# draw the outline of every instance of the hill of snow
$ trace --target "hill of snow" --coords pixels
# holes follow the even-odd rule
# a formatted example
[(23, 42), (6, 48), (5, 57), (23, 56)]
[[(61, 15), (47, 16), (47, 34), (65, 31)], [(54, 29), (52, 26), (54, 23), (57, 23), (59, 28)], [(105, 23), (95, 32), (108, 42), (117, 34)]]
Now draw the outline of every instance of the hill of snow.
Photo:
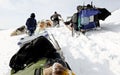
[[(92, 30), (87, 32), (86, 35), (86, 36), (81, 35), (78, 37), (72, 37), (71, 35), (71, 31), (64, 26), (62, 26), (59, 28), (52, 28), (48, 30), (51, 33), (53, 33), (61, 48), (64, 54), (65, 58), (65, 59), (69, 64), (73, 71), (77, 75), (120, 75), (120, 21), (119, 23), (120, 18), (119, 16), (120, 10), (116, 10), (118, 11), (113, 12), (111, 16), (110, 16), (103, 22), (101, 22), (101, 30)], [(10, 75), (10, 71), (9, 62), (10, 58), (19, 50), (19, 46), (18, 48), (17, 43), (18, 42), (20, 38), (25, 36), (27, 35), (22, 35), (18, 36), (10, 37), (10, 33), (15, 29), (10, 29), (8, 30), (4, 30), (0, 31), (0, 36), (1, 34), (0, 40), (1, 44), (0, 49), (1, 47), (0, 54), (0, 61), (1, 59), (0, 66), (0, 75)]]

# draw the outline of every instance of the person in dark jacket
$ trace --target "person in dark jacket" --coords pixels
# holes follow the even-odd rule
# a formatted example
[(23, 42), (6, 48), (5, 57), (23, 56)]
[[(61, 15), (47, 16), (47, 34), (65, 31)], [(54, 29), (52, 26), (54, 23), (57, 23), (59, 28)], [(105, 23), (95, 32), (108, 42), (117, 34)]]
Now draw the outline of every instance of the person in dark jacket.
[(62, 16), (55, 11), (54, 13), (50, 18), (53, 22), (53, 26), (57, 26), (56, 25), (59, 27), (60, 26), (59, 23), (60, 19), (58, 18), (62, 18), (60, 17)]
[(26, 24), (27, 28), (29, 32), (29, 35), (32, 36), (33, 35), (35, 30), (36, 30), (37, 22), (35, 18), (35, 13), (31, 13), (30, 18), (27, 19)]

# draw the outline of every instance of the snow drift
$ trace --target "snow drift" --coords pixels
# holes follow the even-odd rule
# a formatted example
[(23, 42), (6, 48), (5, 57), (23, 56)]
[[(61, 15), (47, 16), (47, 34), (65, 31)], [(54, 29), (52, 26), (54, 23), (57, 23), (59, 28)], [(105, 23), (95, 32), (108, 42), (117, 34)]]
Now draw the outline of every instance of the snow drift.
[[(101, 30), (92, 30), (87, 32), (85, 36), (84, 35), (80, 35), (80, 36), (76, 38), (71, 36), (71, 31), (64, 26), (59, 28), (54, 28), (48, 29), (49, 32), (53, 34), (60, 45), (65, 57), (65, 59), (69, 64), (73, 71), (77, 75), (120, 75), (120, 21), (119, 23), (120, 18), (118, 15), (120, 14), (120, 10), (116, 10), (118, 11), (113, 12), (111, 16), (110, 16), (103, 22), (101, 22)], [(0, 67), (0, 75), (10, 75), (10, 71), (9, 62), (10, 58), (18, 51), (19, 47), (18, 45), (17, 47), (17, 42), (18, 42), (20, 38), (26, 36), (25, 34), (23, 35), (16, 36), (12, 37), (10, 37), (10, 33), (15, 29), (10, 29), (8, 30), (4, 30), (0, 31), (0, 36), (1, 34), (0, 40), (1, 44), (0, 49), (1, 47), (0, 54), (0, 60), (1, 58)]]

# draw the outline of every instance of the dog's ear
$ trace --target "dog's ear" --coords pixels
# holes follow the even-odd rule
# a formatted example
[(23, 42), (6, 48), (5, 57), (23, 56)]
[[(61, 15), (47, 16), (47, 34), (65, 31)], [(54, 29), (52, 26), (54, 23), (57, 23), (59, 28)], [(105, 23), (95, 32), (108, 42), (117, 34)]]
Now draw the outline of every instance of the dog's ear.
[(52, 67), (47, 67), (49, 68), (44, 68), (43, 71), (43, 75), (52, 75)]

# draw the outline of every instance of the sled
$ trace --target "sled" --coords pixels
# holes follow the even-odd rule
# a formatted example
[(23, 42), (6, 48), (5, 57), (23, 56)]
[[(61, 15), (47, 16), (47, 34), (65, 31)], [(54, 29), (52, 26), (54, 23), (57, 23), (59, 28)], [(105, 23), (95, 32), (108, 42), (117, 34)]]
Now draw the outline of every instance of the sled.
[(34, 39), (35, 39), (40, 36), (44, 36), (44, 37), (48, 38), (48, 32), (46, 31), (44, 31), (39, 34), (31, 36), (25, 36), (21, 38), (20, 39), (17, 44), (18, 45), (21, 47), (25, 44), (30, 42)]
[(53, 34), (49, 33), (47, 33), (49, 32), (45, 30), (39, 34), (31, 36), (27, 36), (20, 38), (19, 42), (17, 44), (21, 47), (25, 44), (30, 42), (34, 39), (35, 39), (40, 36), (44, 36), (45, 37), (52, 43), (56, 50), (60, 50), (61, 49), (58, 43)]
[[(44, 35), (38, 37), (37, 39), (37, 37), (33, 39), (32, 39), (30, 43), (28, 41), (28, 44), (23, 44), (23, 45), (15, 55), (11, 58), (10, 63), (11, 64), (9, 64), (12, 69), (11, 71), (11, 75), (43, 75), (40, 72), (42, 71), (41, 67), (45, 66), (43, 64), (44, 61), (45, 63), (48, 59), (47, 57), (51, 57), (52, 54), (52, 59), (54, 56), (54, 59), (58, 58), (64, 61), (63, 57), (65, 57), (59, 53), (63, 51), (60, 50), (61, 49), (59, 45), (57, 41), (53, 35), (53, 33), (50, 38), (47, 33), (47, 37), (46, 35), (42, 36)], [(46, 54), (44, 51), (49, 52), (48, 55), (49, 56), (44, 55), (46, 56), (43, 55)], [(56, 46), (57, 49), (55, 49), (54, 46)], [(23, 40), (27, 39), (25, 38), (23, 39), (21, 40)], [(36, 50), (38, 51), (36, 53), (35, 49)], [(40, 37), (42, 40), (40, 41)], [(34, 44), (36, 43), (36, 45), (32, 45)], [(36, 55), (38, 56), (36, 59)], [(58, 47), (60, 48), (58, 50), (58, 48), (57, 47)], [(37, 50), (37, 48), (38, 48), (40, 49)], [(48, 32), (44, 32), (46, 33)], [(51, 38), (52, 36), (52, 40)], [(38, 42), (42, 42), (40, 43)], [(31, 55), (32, 53), (32, 57)], [(42, 56), (42, 60), (41, 58)], [(37, 63), (36, 61), (37, 59)], [(53, 41), (50, 41), (51, 40)], [(43, 49), (43, 52), (42, 50)]]

